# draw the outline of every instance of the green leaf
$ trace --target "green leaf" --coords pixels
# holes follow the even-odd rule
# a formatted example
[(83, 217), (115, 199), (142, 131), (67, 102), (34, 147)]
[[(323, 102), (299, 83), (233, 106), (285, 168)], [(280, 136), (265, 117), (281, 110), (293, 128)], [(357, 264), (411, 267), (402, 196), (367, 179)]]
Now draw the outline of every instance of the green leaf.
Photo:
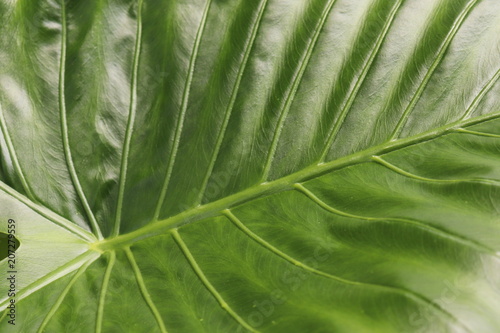
[[(2, 332), (385, 332), (468, 332), (495, 333), (500, 331), (500, 87), (500, 2), (493, 0), (302, 0), (155, 0), (0, 0), (0, 234), (13, 229), (20, 244), (13, 264), (6, 258), (0, 261), (2, 276), (0, 303)], [(8, 295), (13, 283), (16, 295)]]

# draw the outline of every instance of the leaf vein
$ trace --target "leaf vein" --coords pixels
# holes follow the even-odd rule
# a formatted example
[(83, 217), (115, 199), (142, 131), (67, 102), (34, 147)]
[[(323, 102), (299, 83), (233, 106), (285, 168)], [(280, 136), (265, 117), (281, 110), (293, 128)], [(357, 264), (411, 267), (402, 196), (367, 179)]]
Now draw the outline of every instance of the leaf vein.
[(96, 240), (93, 234), (83, 229), (77, 225), (71, 222), (57, 214), (45, 207), (40, 206), (35, 203), (2, 182), (0, 180), (0, 190), (6, 194), (22, 203), (46, 219), (61, 227), (70, 232), (81, 239), (89, 242), (93, 242)]
[(115, 263), (116, 259), (116, 255), (115, 251), (111, 251), (109, 260), (106, 268), (101, 287), (98, 306), (97, 311), (96, 318), (96, 322), (95, 333), (101, 333), (104, 311), (105, 300), (108, 286), (113, 267)]
[(121, 218), (124, 196), (126, 180), (126, 176), (128, 165), (128, 160), (133, 129), (137, 106), (137, 81), (142, 39), (142, 8), (143, 0), (138, 0), (137, 24), (133, 60), (133, 64), (131, 80), (131, 85), (129, 111), (121, 160), (120, 167), (120, 171), (118, 195), (114, 227), (111, 235), (118, 235), (120, 230)]
[(65, 0), (61, 0), (61, 20), (62, 18), (61, 48), (59, 74), (59, 87), (58, 91), (59, 99), (59, 107), (61, 123), (62, 140), (66, 164), (73, 184), (82, 205), (90, 221), (91, 227), (98, 239), (103, 239), (102, 234), (96, 219), (90, 207), (76, 172), (75, 166), (72, 157), (69, 139), (67, 119), (67, 114), (65, 98), (65, 83), (67, 36), (67, 20)]
[(172, 229), (171, 232), (174, 239), (177, 244), (198, 277), (213, 296), (224, 310), (234, 319), (242, 326), (251, 332), (258, 333), (258, 331), (256, 330), (242, 319), (226, 302), (222, 296), (207, 278), (202, 270), (196, 261), (194, 257), (176, 229)]
[(370, 217), (352, 214), (342, 211), (331, 206), (326, 203), (319, 198), (312, 192), (301, 184), (297, 183), (293, 187), (314, 202), (323, 209), (337, 215), (357, 219), (369, 221), (378, 221), (382, 222), (393, 221), (413, 225), (430, 233), (441, 237), (450, 239), (458, 243), (474, 249), (481, 252), (485, 252), (494, 256), (498, 256), (494, 249), (492, 249), (484, 245), (460, 235), (457, 235), (445, 229), (440, 229), (430, 225), (415, 220), (400, 218), (384, 217)]
[(477, 131), (468, 130), (461, 128), (459, 128), (455, 131), (462, 133), (463, 133), (480, 136), (495, 138), (500, 138), (500, 135), (498, 134), (489, 133)]
[(27, 196), (33, 201), (37, 201), (33, 193), (32, 192), (30, 187), (26, 180), (24, 173), (20, 165), (20, 163), (9, 133), (5, 119), (3, 114), (3, 110), (0, 104), (0, 128), (3, 134), (7, 147), (10, 156), (14, 167), (21, 181), (22, 186), (25, 191)]
[(155, 209), (153, 220), (157, 220), (159, 217), (170, 181), (171, 176), (177, 155), (178, 148), (180, 143), (185, 114), (186, 114), (190, 91), (193, 78), (196, 60), (197, 58), (202, 36), (204, 32), (208, 15), (213, 0), (207, 0), (201, 21), (196, 34), (193, 50), (190, 57), (188, 69), (188, 75), (185, 83), (179, 115), (176, 126), (175, 131), (173, 145), (172, 149), (170, 153), (169, 160), (161, 191)]
[(130, 248), (126, 248), (125, 251), (127, 257), (132, 268), (141, 293), (146, 303), (150, 309), (162, 333), (167, 333), (165, 325), (162, 318), (149, 293), (145, 284), (142, 274), (138, 265)]
[[(31, 294), (39, 290), (50, 283), (64, 276), (69, 274), (75, 270), (81, 267), (81, 265), (85, 263), (92, 262), (97, 259), (100, 255), (96, 252), (92, 251), (86, 251), (65, 264), (52, 271), (39, 279), (28, 285), (15, 294), (17, 299), (22, 299)], [(9, 302), (10, 304), (8, 297), (3, 297), (0, 301), (0, 310), (6, 307)]]
[(474, 111), (476, 110), (480, 103), (488, 92), (489, 92), (500, 77), (500, 68), (499, 68), (489, 81), (484, 85), (465, 112), (461, 119), (462, 120), (469, 118)]
[(183, 212), (159, 221), (153, 221), (137, 230), (116, 237), (112, 239), (101, 241), (95, 244), (96, 249), (107, 250), (123, 246), (166, 232), (176, 227), (194, 222), (202, 218), (212, 217), (217, 215), (223, 210), (259, 197), (293, 189), (294, 184), (318, 177), (328, 172), (332, 172), (346, 167), (370, 161), (372, 156), (397, 151), (406, 147), (433, 140), (449, 133), (460, 127), (467, 127), (500, 118), (500, 112), (480, 116), (462, 121), (457, 121), (407, 138), (403, 138), (390, 142), (386, 142), (377, 146), (328, 162), (309, 166), (297, 172), (270, 182), (259, 184), (221, 199)]
[(440, 47), (436, 56), (428, 70), (424, 78), (418, 87), (395, 127), (390, 137), (389, 141), (393, 141), (398, 138), (410, 115), (416, 104), (420, 98), (430, 79), (436, 69), (441, 62), (449, 46), (468, 14), (477, 2), (479, 0), (471, 0), (460, 13), (453, 25), (451, 29), (446, 36), (444, 42)]
[(42, 333), (46, 326), (57, 311), (75, 282), (77, 281), (79, 277), (83, 274), (93, 261), (89, 259), (89, 261), (80, 267), (75, 274), (68, 283), (67, 285), (49, 311), (42, 322), (37, 332)]
[(385, 160), (382, 157), (374, 155), (376, 156), (372, 156), (372, 160), (377, 163), (389, 169), (394, 172), (404, 176), (410, 178), (417, 180), (428, 182), (441, 183), (458, 183), (462, 182), (481, 183), (496, 186), (500, 186), (500, 181), (492, 179), (481, 179), (477, 178), (465, 179), (441, 179), (431, 178), (419, 176), (408, 171), (404, 170), (393, 164)]
[(247, 62), (256, 38), (268, 0), (263, 0), (258, 11), (258, 15), (253, 26), (250, 39), (246, 42), (243, 59), (239, 67), (236, 81), (233, 87), (230, 99), (226, 109), (222, 127), (220, 132), (219, 132), (214, 150), (210, 159), (209, 167), (203, 180), (199, 196), (197, 202), (199, 204), (201, 203), (211, 174), (215, 165), (228, 125), (234, 106), (242, 77), (247, 64)]
[(336, 1), (337, 0), (329, 0), (322, 14), (320, 19), (315, 28), (313, 36), (307, 46), (306, 51), (300, 62), (300, 65), (297, 72), (294, 74), (292, 86), (290, 88), (282, 106), (276, 127), (273, 136), (268, 154), (264, 166), (261, 182), (265, 182), (267, 180), (276, 151), (279, 139), (283, 128), (285, 124), (285, 120), (292, 104), (304, 73), (308, 65), (320, 34), (328, 18), (332, 8)]
[(413, 291), (399, 287), (382, 285), (373, 283), (349, 280), (332, 274), (327, 273), (321, 270), (311, 267), (283, 252), (253, 232), (247, 227), (227, 208), (223, 213), (234, 225), (250, 238), (260, 245), (281, 258), (296, 266), (316, 275), (337, 281), (339, 282), (356, 286), (367, 287), (397, 293), (414, 301), (425, 305), (453, 320), (469, 332), (471, 331), (466, 327), (452, 314), (432, 300)]
[(354, 87), (350, 93), (346, 102), (339, 116), (327, 138), (325, 146), (320, 155), (320, 162), (324, 161), (328, 152), (345, 120), (347, 114), (351, 108), (368, 73), (371, 68), (373, 63), (379, 52), (382, 44), (393, 22), (397, 12), (401, 5), (403, 0), (399, 0), (390, 12), (389, 17), (384, 26), (382, 32), (378, 37), (362, 70), (358, 78)]

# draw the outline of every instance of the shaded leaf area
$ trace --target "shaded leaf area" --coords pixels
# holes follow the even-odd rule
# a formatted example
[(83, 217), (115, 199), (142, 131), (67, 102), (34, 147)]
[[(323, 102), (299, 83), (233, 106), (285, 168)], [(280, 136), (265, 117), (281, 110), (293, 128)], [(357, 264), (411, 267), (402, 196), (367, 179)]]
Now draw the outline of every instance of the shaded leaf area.
[(5, 233), (0, 233), (0, 260), (4, 260), (3, 259), (8, 257), (9, 255), (9, 250), (11, 251), (10, 253), (15, 252), (19, 246), (19, 241), (13, 236), (9, 236), (9, 234)]
[[(0, 2), (0, 218), (17, 220), (18, 258), (17, 331), (38, 332), (499, 332), (500, 232), (498, 200), (500, 196), (500, 28), (499, 24), (500, 2), (493, 0), (364, 0), (258, 1), (180, 0), (175, 1), (131, 0), (110, 1), (4, 0)], [(0, 320), (1, 331), (12, 330), (6, 309)], [(8, 306), (7, 287), (2, 286), (0, 309)], [(0, 270), (7, 271), (7, 261), (2, 260)], [(1, 223), (0, 232), (7, 232), (7, 224)]]

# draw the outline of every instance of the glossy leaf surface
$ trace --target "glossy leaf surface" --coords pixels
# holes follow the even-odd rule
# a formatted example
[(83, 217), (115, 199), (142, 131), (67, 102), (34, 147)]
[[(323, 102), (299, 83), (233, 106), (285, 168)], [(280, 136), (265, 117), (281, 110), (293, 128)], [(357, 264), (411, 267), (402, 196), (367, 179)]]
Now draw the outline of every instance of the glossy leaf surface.
[[(0, 58), (0, 232), (8, 233), (8, 219), (14, 220), (20, 246), (16, 253), (16, 326), (9, 325), (8, 283), (0, 286), (1, 332), (470, 332), (494, 333), (500, 330), (500, 7), (497, 0), (231, 0), (0, 0)], [(0, 271), (8, 272), (8, 260), (0, 261)]]

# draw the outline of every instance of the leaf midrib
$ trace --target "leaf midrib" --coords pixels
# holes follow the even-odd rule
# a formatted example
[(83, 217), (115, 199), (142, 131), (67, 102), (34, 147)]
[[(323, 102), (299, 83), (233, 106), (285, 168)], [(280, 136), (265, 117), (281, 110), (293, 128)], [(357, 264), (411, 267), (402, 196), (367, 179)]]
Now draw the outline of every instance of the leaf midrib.
[(450, 133), (464, 133), (463, 128), (495, 119), (500, 117), (500, 111), (464, 120), (460, 120), (410, 137), (387, 142), (329, 162), (312, 165), (290, 175), (268, 182), (264, 182), (213, 202), (190, 209), (171, 217), (161, 220), (153, 221), (141, 228), (131, 232), (111, 238), (96, 242), (90, 245), (91, 249), (100, 252), (112, 251), (126, 247), (141, 240), (164, 234), (175, 228), (195, 222), (205, 218), (217, 216), (224, 210), (260, 197), (270, 195), (275, 193), (294, 189), (294, 184), (315, 178), (332, 171), (358, 164), (372, 161), (372, 156), (378, 156), (420, 143), (432, 140)]

